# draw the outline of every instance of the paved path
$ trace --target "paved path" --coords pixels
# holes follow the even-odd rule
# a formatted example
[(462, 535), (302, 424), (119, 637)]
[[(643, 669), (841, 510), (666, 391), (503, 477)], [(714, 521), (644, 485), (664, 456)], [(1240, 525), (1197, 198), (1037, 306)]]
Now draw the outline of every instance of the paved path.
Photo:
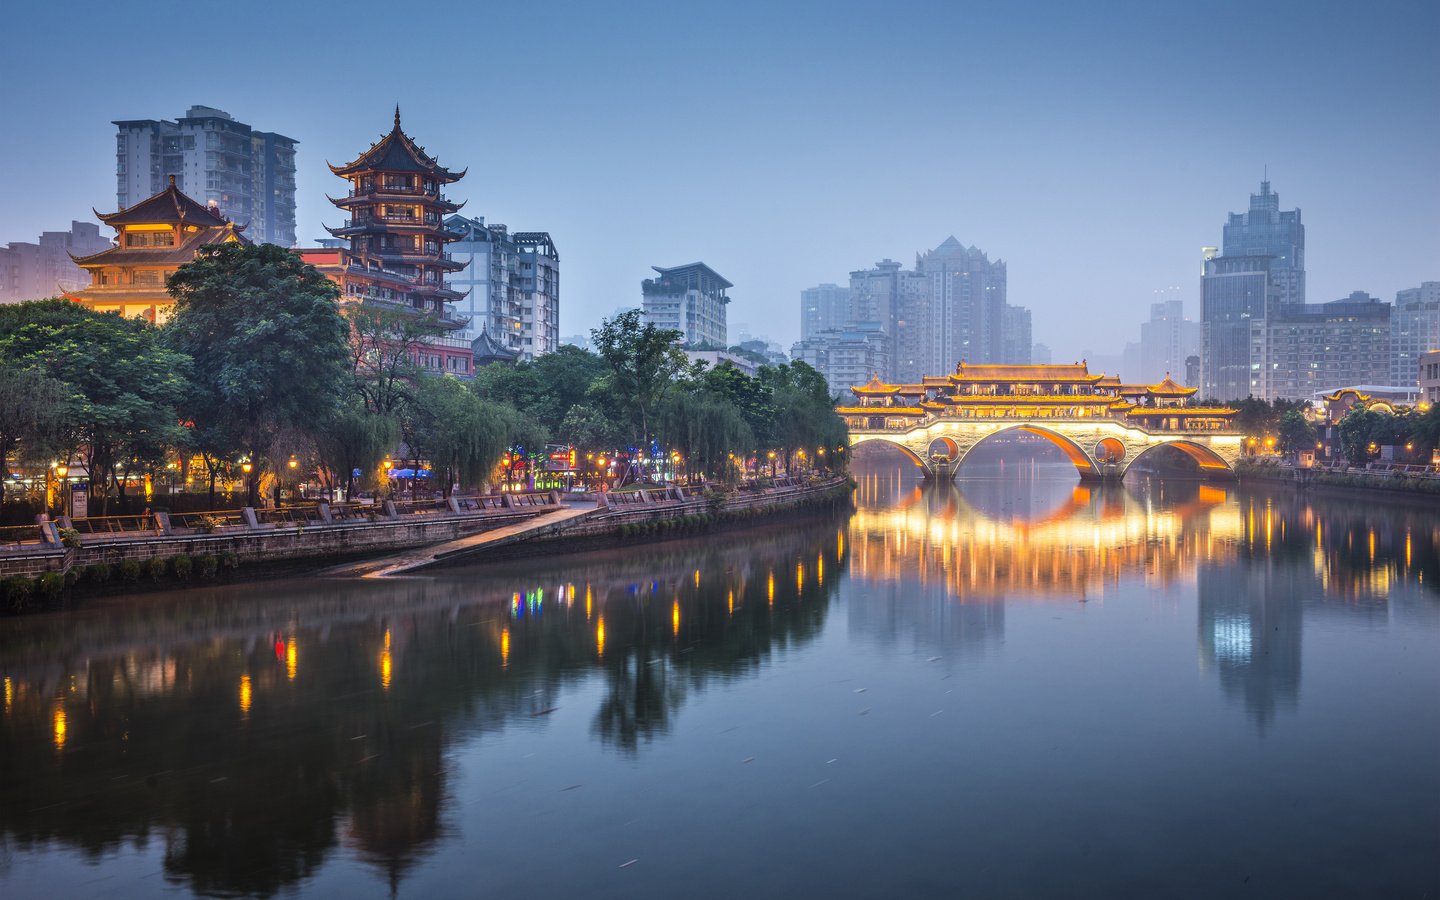
[(376, 578), (406, 574), (447, 559), (513, 543), (545, 533), (561, 530), (570, 522), (590, 515), (596, 511), (594, 507), (574, 508), (567, 507), (554, 510), (521, 522), (443, 543), (413, 549), (377, 559), (348, 564), (326, 570), (320, 574), (331, 576)]

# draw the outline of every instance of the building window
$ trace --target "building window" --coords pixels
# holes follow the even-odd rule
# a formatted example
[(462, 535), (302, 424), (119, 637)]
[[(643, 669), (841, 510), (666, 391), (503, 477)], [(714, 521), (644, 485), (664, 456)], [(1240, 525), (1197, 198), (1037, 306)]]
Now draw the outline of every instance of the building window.
[(164, 272), (156, 270), (136, 270), (132, 276), (132, 283), (137, 286), (163, 286), (165, 282)]
[(170, 231), (162, 232), (127, 232), (125, 244), (129, 247), (163, 247), (174, 246), (176, 236)]

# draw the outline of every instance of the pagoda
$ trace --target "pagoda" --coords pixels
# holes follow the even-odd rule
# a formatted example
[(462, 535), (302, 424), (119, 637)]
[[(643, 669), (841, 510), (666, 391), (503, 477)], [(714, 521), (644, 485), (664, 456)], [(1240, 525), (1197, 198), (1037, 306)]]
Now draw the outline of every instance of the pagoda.
[(304, 251), (302, 257), (317, 264), (340, 288), (343, 301), (425, 317), (440, 329), (440, 336), (426, 340), (416, 360), (419, 366), (468, 376), (474, 369), (469, 342), (448, 335), (469, 323), (446, 304), (465, 295), (448, 287), (444, 276), (463, 269), (466, 263), (454, 261), (444, 247), (459, 237), (444, 225), (444, 217), (459, 210), (464, 204), (450, 201), (440, 190), (465, 176), (442, 166), (402, 130), (398, 105), (392, 130), (353, 161), (341, 166), (330, 165), (331, 172), (350, 181), (350, 189), (343, 198), (326, 198), (350, 216), (341, 226), (326, 230), (349, 244), (336, 252)]
[(92, 285), (67, 297), (97, 312), (115, 312), (125, 317), (141, 317), (158, 325), (166, 322), (176, 302), (167, 292), (167, 280), (180, 266), (194, 260), (203, 246), (228, 242), (251, 243), (243, 234), (245, 227), (227, 220), (216, 207), (202, 205), (178, 190), (173, 174), (164, 190), (132, 206), (110, 214), (94, 213), (99, 220), (117, 231), (115, 246), (98, 253), (71, 259), (91, 275)]

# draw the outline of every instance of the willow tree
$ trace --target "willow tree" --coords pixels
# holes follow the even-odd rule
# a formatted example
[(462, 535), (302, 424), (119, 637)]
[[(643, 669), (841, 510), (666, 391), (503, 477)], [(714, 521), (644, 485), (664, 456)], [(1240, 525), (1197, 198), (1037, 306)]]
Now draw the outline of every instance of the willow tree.
[(519, 414), (507, 406), (483, 401), (458, 380), (448, 376), (420, 378), (413, 386), (411, 400), (405, 405), (401, 419), (404, 439), (414, 457), (429, 460), (436, 477), (443, 477), (443, 492), (448, 497), (454, 484), (475, 485), (492, 471), (525, 427)]
[(311, 435), (334, 417), (346, 392), (351, 360), (350, 330), (339, 310), (339, 289), (314, 268), (279, 246), (228, 244), (207, 246), (195, 260), (180, 267), (167, 283), (178, 304), (165, 332), (169, 345), (192, 358), (195, 392), (207, 400), (206, 408), (194, 410), (196, 426), (225, 425), (215, 430), (235, 442), (231, 450), (247, 455), (253, 463), (248, 485), (250, 506), (257, 505), (257, 487), (264, 469), (274, 470), (277, 462), (267, 458), (267, 451), (286, 428)]
[(24, 458), (32, 461), (48, 454), (61, 443), (64, 423), (64, 407), (68, 398), (64, 384), (35, 371), (22, 368), (7, 359), (0, 359), (0, 505), (4, 502), (5, 489), (12, 459)]

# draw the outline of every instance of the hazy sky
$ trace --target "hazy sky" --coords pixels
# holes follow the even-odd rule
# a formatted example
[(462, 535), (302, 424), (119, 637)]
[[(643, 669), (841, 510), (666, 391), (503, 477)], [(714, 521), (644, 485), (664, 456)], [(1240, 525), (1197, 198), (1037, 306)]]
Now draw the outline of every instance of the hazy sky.
[(12, 1), (7, 10), (7, 52), (0, 56), (0, 108), (8, 129), (0, 151), (0, 242), (28, 239), (115, 206), (113, 119), (177, 118), (193, 103), (220, 107), (246, 123), (298, 139), (298, 234), (308, 244), (343, 217), (323, 199), (345, 189), (323, 163), (349, 161), (390, 126), (393, 104), (401, 103), (406, 130), (448, 166), (470, 172), (449, 194), (470, 200), (464, 213), (554, 236), (562, 259), (562, 335), (585, 331), (620, 305), (635, 305), (650, 267), (702, 259), (735, 283), (729, 317), (787, 345), (798, 336), (798, 292), (888, 257), (906, 262), (951, 234), (1009, 262), (1009, 301), (1034, 309), (1034, 336), (1065, 359), (1086, 348), (1113, 353), (1135, 335), (1155, 291), (1176, 285), (1197, 318), (1200, 247), (1217, 244), (1226, 212), (1244, 210), (1266, 164), (1284, 207), (1304, 210), (1309, 300), (1336, 299), (1357, 288), (1391, 300), (1395, 291), (1440, 275), (1440, 2), (980, 3), (593, 3), (154, 2), (141, 4)]

